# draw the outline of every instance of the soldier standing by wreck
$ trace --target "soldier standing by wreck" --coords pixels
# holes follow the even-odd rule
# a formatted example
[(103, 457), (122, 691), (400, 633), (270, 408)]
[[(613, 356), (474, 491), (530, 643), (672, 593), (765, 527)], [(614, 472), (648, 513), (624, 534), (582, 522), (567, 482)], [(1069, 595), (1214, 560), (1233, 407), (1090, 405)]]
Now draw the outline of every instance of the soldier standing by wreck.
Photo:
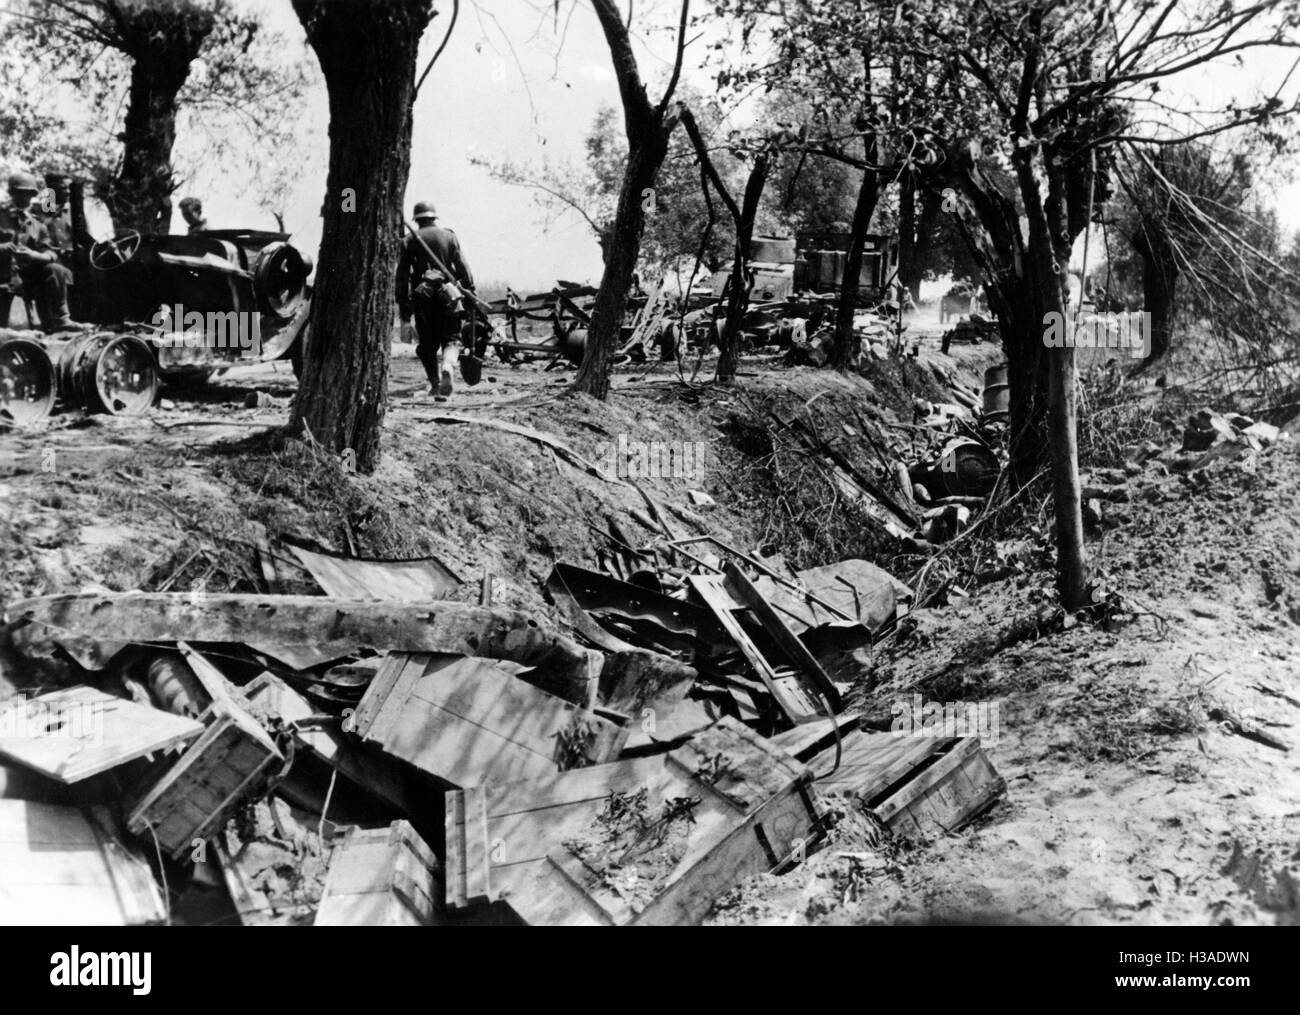
[[(36, 214), (31, 204), (39, 192), (36, 177), (19, 171), (8, 178), (10, 204), (0, 207), (0, 284), (8, 284), (11, 294), (20, 291), (34, 301), (43, 327), (50, 332), (75, 327), (68, 310), (68, 287), (72, 279), (71, 272), (58, 262), (58, 255), (51, 242), (46, 224)], [(9, 299), (3, 300), (7, 326)]]
[(417, 338), (417, 352), (431, 385), (431, 391), (445, 397), (452, 392), (451, 370), (442, 363), (444, 349), (450, 349), (453, 340), (459, 340), (463, 313), (464, 293), (474, 291), (473, 276), (464, 258), (455, 232), (436, 225), (437, 213), (432, 202), (418, 202), (413, 212), (419, 232), (406, 236), (397, 267), (396, 298), (402, 323), (408, 327), (413, 317)]
[(74, 246), (70, 199), (70, 178), (58, 172), (45, 172), (44, 177), (49, 196), (43, 196), (41, 206), (49, 243), (63, 261), (72, 253)]
[(190, 196), (182, 199), (179, 204), (179, 209), (184, 220), (188, 224), (188, 235), (195, 235), (208, 230), (208, 222), (203, 216), (202, 205), (200, 199)]

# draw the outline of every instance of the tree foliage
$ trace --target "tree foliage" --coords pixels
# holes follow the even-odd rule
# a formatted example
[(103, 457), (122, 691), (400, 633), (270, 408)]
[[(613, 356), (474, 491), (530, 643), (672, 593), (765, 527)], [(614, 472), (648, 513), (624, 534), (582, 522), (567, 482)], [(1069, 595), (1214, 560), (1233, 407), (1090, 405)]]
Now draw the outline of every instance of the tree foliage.
[[(303, 127), (298, 107), (309, 77), (306, 62), (286, 58), (286, 40), (266, 29), (257, 13), (236, 8), (229, 0), (29, 0), (16, 16), (8, 19), (0, 35), (6, 72), (3, 84), (4, 117), (19, 156), (33, 166), (50, 165), (94, 180), (118, 222), (154, 231), (168, 227), (171, 194), (201, 165), (220, 164), (249, 180), (250, 190), (270, 203), (283, 196), (287, 181), (299, 172), (287, 159)], [(173, 147), (179, 138), (183, 158), (174, 158)]]
[[(547, 217), (577, 215), (591, 231), (606, 257), (609, 250), (629, 148), (618, 110), (606, 104), (598, 110), (584, 142), (585, 156), (581, 164), (544, 159), (533, 162), (476, 158), (499, 181), (532, 190)], [(663, 273), (680, 260), (696, 255), (708, 211), (700, 181), (700, 164), (692, 146), (682, 133), (674, 133), (655, 186), (640, 251), (643, 276)], [(722, 112), (718, 103), (684, 88), (679, 100), (692, 109), (712, 147), (716, 141), (724, 173), (733, 181), (740, 176), (741, 159), (725, 149), (721, 130)], [(730, 224), (722, 221), (706, 243), (703, 258), (709, 270), (716, 270), (729, 255), (734, 241)]]

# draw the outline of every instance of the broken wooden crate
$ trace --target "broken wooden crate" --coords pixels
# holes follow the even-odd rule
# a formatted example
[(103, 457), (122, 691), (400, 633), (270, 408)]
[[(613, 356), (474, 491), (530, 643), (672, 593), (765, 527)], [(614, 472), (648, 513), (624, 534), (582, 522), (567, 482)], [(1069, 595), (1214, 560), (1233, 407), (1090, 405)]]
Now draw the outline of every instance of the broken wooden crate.
[(175, 859), (214, 837), (242, 804), (265, 789), (273, 769), (283, 764), (283, 756), (268, 733), (248, 711), (247, 701), (238, 701), (233, 695), (223, 700), (215, 699), (202, 718), (209, 724), (206, 730), (164, 774), (140, 796), (128, 815), (128, 826), (133, 833), (156, 841), (160, 849)]
[(410, 813), (416, 804), (408, 787), (404, 771), (399, 770), (399, 763), (392, 759), (366, 750), (333, 726), (316, 724), (317, 713), (308, 700), (273, 673), (264, 672), (243, 688), (243, 692), (253, 712), (264, 722), (290, 731), (298, 748), (317, 758), (357, 787), (403, 812)]
[(199, 722), (85, 686), (49, 692), (31, 699), (17, 698), (0, 703), (0, 757), (6, 758), (66, 784), (75, 783), (147, 755), (167, 749), (199, 735), (203, 728)]
[(424, 653), (393, 653), (385, 658), (354, 716), (351, 727), (364, 740), (453, 787), (542, 776), (615, 758), (628, 736), (627, 726), (562, 700), (480, 658)]
[(84, 811), (69, 807), (19, 800), (0, 799), (0, 925), (116, 926), (163, 923), (167, 915), (162, 896), (147, 860), (113, 836), (107, 813), (102, 807)]
[(395, 821), (387, 828), (371, 829), (351, 828), (331, 859), (327, 879), (315, 920), (315, 926), (430, 926), (441, 922), (435, 856), (407, 821)]
[[(977, 737), (950, 737), (854, 731), (843, 736), (839, 767), (832, 772), (836, 757), (833, 740), (830, 747), (803, 745), (792, 752), (798, 757), (807, 757), (809, 766), (818, 774), (818, 788), (821, 793), (850, 795), (864, 802), (894, 833), (931, 835), (958, 830), (993, 804), (1006, 791), (1006, 784), (985, 754)], [(776, 745), (796, 745), (789, 733), (773, 738)]]
[(748, 875), (776, 869), (808, 845), (818, 829), (820, 814), (811, 792), (809, 769), (729, 717), (669, 754), (609, 764), (532, 781), (479, 787), (447, 795), (447, 908), (457, 909), (503, 899), (518, 916), (530, 924), (681, 924), (698, 922), (718, 897)]

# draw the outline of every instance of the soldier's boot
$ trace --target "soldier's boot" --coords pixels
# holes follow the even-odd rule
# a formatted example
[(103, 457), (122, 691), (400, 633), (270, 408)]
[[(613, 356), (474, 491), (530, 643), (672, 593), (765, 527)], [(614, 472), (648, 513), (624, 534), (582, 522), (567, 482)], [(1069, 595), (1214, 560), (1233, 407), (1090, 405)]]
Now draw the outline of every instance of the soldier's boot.
[(40, 267), (34, 278), (38, 313), (46, 332), (52, 332), (77, 329), (83, 327), (72, 319), (68, 306), (68, 286), (72, 279), (71, 273), (65, 266), (58, 264), (48, 264)]
[(446, 397), (451, 395), (454, 388), (450, 364), (458, 360), (458, 350), (455, 345), (449, 343), (441, 350), (440, 361), (440, 380), (436, 391), (439, 396)]

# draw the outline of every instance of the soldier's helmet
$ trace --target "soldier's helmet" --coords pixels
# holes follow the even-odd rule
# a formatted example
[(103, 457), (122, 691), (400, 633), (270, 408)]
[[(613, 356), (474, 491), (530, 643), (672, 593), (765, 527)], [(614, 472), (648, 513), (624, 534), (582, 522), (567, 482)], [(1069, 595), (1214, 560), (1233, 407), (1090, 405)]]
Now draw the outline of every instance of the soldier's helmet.
[(7, 184), (9, 192), (20, 192), (25, 191), (38, 194), (40, 188), (35, 176), (25, 172), (13, 172), (8, 178)]
[(432, 220), (437, 218), (437, 212), (433, 202), (421, 201), (415, 204), (413, 211), (413, 217), (418, 222), (425, 220)]
[(183, 211), (190, 210), (201, 211), (202, 207), (200, 199), (190, 196), (182, 199), (179, 203), (179, 208)]

